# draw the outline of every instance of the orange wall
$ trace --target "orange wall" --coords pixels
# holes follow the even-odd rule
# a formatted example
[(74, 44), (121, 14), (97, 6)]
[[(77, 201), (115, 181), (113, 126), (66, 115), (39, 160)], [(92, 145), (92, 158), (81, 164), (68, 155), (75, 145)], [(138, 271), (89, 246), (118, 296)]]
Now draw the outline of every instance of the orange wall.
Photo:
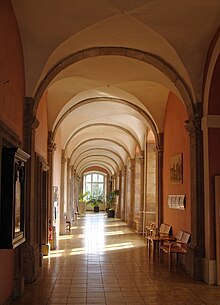
[[(15, 132), (22, 142), (23, 138), (23, 113), (25, 90), (24, 67), (23, 54), (19, 31), (13, 9), (10, 0), (0, 0), (0, 67), (0, 120), (10, 129)], [(11, 296), (13, 292), (14, 266), (14, 254), (13, 250), (0, 250), (0, 304), (4, 304)]]
[(0, 304), (4, 304), (4, 302), (12, 296), (13, 283), (14, 275), (14, 251), (12, 250), (0, 250), (0, 270), (1, 274), (0, 279)]
[[(165, 117), (164, 142), (164, 153), (163, 184), (164, 188), (163, 201), (164, 218), (164, 222), (172, 225), (173, 233), (176, 234), (179, 229), (185, 230), (191, 233), (191, 213), (190, 190), (190, 149), (189, 136), (184, 126), (184, 121), (187, 120), (187, 115), (186, 110), (182, 102), (172, 93), (170, 93), (168, 99)], [(183, 153), (183, 184), (170, 184), (170, 157), (179, 153)], [(186, 209), (182, 210), (172, 209), (168, 207), (168, 195), (178, 195), (176, 194), (186, 195)]]
[(39, 120), (40, 124), (38, 128), (36, 129), (35, 138), (35, 148), (36, 152), (42, 156), (46, 161), (47, 159), (47, 149), (48, 133), (48, 129), (47, 110), (47, 91), (43, 96), (38, 106), (37, 113), (37, 119)]
[(4, 123), (19, 136), (22, 142), (23, 134), (23, 113), (25, 90), (24, 67), (23, 52), (18, 27), (12, 6), (10, 0), (1, 0), (0, 3), (0, 59), (1, 66), (0, 73), (0, 120)]

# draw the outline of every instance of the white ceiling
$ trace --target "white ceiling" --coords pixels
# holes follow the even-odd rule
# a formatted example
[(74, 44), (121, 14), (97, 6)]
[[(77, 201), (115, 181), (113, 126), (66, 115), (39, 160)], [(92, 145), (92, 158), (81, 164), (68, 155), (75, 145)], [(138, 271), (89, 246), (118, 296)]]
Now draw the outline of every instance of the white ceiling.
[[(54, 138), (56, 142), (56, 131), (60, 128), (62, 140), (62, 148), (66, 150), (66, 157), (71, 158), (71, 163), (79, 169), (78, 161), (82, 168), (95, 164), (108, 167), (111, 172), (118, 171), (127, 161), (128, 156), (134, 157), (137, 143), (140, 150), (144, 150), (145, 132), (154, 125), (156, 132), (164, 132), (164, 118), (168, 95), (171, 90), (183, 101), (184, 97), (176, 84), (176, 79), (181, 80), (185, 85), (194, 101), (201, 102), (203, 77), (208, 50), (214, 34), (219, 26), (220, 16), (220, 0), (171, 0), (167, 1), (161, 0), (52, 0), (12, 0), (13, 5), (19, 26), (24, 50), (26, 81), (26, 96), (35, 96), (39, 87), (45, 80), (52, 68), (57, 67), (51, 80), (47, 85), (48, 97), (48, 114), (49, 130), (54, 131)], [(132, 58), (121, 54), (117, 55), (81, 57), (82, 51), (100, 47), (117, 47), (142, 51), (143, 57), (138, 59)], [(143, 59), (148, 55), (153, 55), (161, 64), (160, 68), (154, 64)], [(68, 60), (73, 54), (80, 55), (76, 62), (63, 66)], [(169, 77), (167, 72), (168, 66), (173, 72), (173, 79)]]

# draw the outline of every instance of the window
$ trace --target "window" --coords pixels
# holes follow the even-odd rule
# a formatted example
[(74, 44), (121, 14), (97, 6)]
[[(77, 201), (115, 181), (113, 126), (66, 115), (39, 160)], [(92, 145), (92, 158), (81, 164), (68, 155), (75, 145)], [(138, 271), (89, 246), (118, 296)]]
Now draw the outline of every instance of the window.
[(84, 176), (84, 193), (88, 191), (89, 193), (90, 191), (90, 197), (99, 198), (101, 197), (103, 199), (105, 198), (104, 194), (105, 194), (105, 178), (103, 174), (97, 173), (89, 173)]

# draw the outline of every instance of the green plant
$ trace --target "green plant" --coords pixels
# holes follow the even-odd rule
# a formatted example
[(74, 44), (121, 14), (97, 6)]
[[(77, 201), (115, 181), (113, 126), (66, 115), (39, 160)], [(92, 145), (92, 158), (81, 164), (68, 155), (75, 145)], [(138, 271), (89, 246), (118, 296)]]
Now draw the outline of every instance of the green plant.
[(100, 203), (103, 203), (103, 195), (99, 195), (98, 197), (90, 197), (87, 202), (87, 204), (91, 204), (91, 206), (96, 207), (94, 206), (99, 206)]
[(119, 190), (117, 189), (114, 190), (109, 192), (108, 192), (106, 196), (107, 208), (107, 210), (111, 210), (115, 209), (116, 202), (116, 198), (119, 194)]
[(79, 202), (87, 202), (87, 201), (86, 197), (89, 196), (90, 192), (88, 190), (87, 192), (79, 194), (78, 198)]

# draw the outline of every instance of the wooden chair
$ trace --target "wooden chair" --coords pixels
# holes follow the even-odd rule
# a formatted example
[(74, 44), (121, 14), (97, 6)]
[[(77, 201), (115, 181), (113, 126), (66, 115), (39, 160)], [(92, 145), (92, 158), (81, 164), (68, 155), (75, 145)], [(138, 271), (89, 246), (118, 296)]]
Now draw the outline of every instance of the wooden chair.
[(187, 251), (187, 244), (189, 243), (190, 239), (190, 233), (186, 232), (180, 230), (177, 234), (176, 237), (176, 239), (177, 240), (168, 242), (168, 244), (164, 244), (160, 245), (159, 252), (161, 252), (165, 253), (169, 255), (169, 271), (171, 271), (172, 259), (172, 255), (175, 254), (176, 256), (176, 264), (178, 268), (179, 262), (179, 255), (185, 255)]
[(162, 223), (157, 233), (153, 236), (149, 236), (148, 235), (147, 240), (148, 254), (150, 259), (151, 252), (151, 248), (152, 248), (153, 256), (153, 260), (155, 260), (155, 256), (156, 248), (160, 246), (161, 242), (168, 239), (169, 240), (170, 238), (169, 233), (170, 235), (171, 227), (172, 226)]

